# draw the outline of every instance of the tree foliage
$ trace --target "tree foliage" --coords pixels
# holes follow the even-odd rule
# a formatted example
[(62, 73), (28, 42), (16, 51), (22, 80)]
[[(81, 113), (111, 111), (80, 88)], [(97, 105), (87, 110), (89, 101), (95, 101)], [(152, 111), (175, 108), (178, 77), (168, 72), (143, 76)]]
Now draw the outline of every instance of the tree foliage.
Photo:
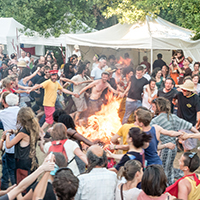
[(196, 35), (194, 39), (200, 38), (200, 7), (199, 0), (146, 0), (72, 0), (33, 0), (35, 1), (27, 0), (0, 0), (0, 17), (13, 17), (27, 28), (38, 32), (47, 37), (51, 35), (58, 36), (62, 33), (74, 32), (83, 28), (86, 32), (91, 30), (89, 30), (83, 26), (80, 20), (84, 22), (90, 27), (100, 29), (110, 26), (118, 22), (125, 23), (133, 23), (139, 20), (144, 20), (146, 15), (160, 16), (165, 19), (180, 26), (196, 31)]
[(171, 22), (186, 28), (194, 30), (196, 33), (194, 39), (198, 39), (200, 35), (200, 7), (199, 0), (172, 0), (174, 1), (166, 0), (142, 0), (138, 1), (134, 0), (115, 0), (111, 1), (107, 0), (103, 0), (103, 5), (101, 0), (95, 0), (95, 3), (101, 7), (106, 6), (102, 14), (107, 18), (111, 17), (115, 15), (118, 17), (119, 22), (124, 23), (131, 23), (135, 22), (139, 20), (144, 20), (146, 15), (152, 15), (152, 14), (156, 17), (157, 15)]
[(43, 35), (47, 37), (51, 35), (55, 36), (59, 36), (62, 32), (67, 33), (70, 31), (75, 32), (76, 30), (85, 29), (87, 32), (87, 28), (83, 26), (80, 20), (84, 22), (89, 26), (93, 28), (96, 24), (96, 20), (93, 14), (93, 3), (82, 0), (32, 0), (34, 1), (28, 0), (4, 0), (6, 1), (0, 0), (0, 17), (12, 17), (25, 26), (27, 31), (29, 29), (36, 31)]

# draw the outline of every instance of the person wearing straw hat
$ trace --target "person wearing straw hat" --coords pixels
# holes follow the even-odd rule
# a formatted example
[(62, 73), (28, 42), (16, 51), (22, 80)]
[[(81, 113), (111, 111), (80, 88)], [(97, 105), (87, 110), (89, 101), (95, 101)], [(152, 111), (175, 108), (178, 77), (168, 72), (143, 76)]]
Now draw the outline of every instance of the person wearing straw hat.
[(182, 92), (178, 92), (176, 96), (174, 98), (178, 100), (178, 109), (177, 113), (178, 117), (182, 118), (193, 124), (193, 127), (195, 124), (197, 129), (199, 128), (200, 118), (200, 104), (198, 95), (195, 94), (195, 92), (194, 83), (190, 80), (186, 80), (184, 83), (184, 84), (178, 86), (181, 88)]
[(73, 56), (74, 54), (77, 55), (78, 59), (81, 60), (81, 54), (80, 50), (79, 45), (75, 44), (74, 46), (74, 50), (72, 54)]
[(27, 67), (27, 65), (25, 61), (23, 60), (22, 60), (17, 63), (17, 67), (18, 67), (20, 72), (18, 73), (22, 72), (23, 69)]

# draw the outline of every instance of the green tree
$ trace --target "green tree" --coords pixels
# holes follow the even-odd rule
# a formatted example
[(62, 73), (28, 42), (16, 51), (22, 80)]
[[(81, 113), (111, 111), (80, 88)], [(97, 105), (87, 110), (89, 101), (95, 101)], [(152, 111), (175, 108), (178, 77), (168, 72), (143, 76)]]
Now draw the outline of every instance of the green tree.
[[(94, 28), (96, 24), (96, 20), (93, 14), (93, 6), (92, 2), (89, 2), (82, 0), (32, 0), (34, 1), (28, 0), (4, 0), (6, 1), (0, 0), (0, 17), (12, 17), (25, 26), (27, 28), (24, 30), (30, 29), (37, 32), (46, 37), (52, 35), (57, 37), (62, 33), (68, 33), (69, 31), (74, 32), (77, 30), (84, 29), (86, 32), (91, 30), (81, 25), (81, 20), (86, 23), (89, 27)], [(28, 33), (31, 34), (30, 30)]]
[(107, 0), (100, 0), (93, 1), (101, 8), (105, 7), (102, 13), (107, 19), (116, 15), (120, 23), (133, 23), (139, 20), (144, 20), (146, 15), (160, 16), (165, 19), (171, 22), (186, 28), (194, 30), (196, 33), (194, 39), (198, 39), (200, 35), (200, 7), (199, 0), (175, 0), (171, 1), (167, 0), (142, 0), (138, 1), (134, 0), (115, 0), (111, 1)]

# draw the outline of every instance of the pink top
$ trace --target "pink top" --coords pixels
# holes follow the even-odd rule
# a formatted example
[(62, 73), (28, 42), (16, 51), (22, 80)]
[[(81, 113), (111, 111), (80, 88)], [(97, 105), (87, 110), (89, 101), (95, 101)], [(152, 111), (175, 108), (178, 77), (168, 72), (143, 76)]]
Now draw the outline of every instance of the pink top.
[(162, 196), (155, 198), (154, 196), (153, 198), (145, 194), (143, 190), (139, 195), (137, 199), (138, 200), (166, 200), (167, 199), (167, 195), (165, 194), (160, 195)]

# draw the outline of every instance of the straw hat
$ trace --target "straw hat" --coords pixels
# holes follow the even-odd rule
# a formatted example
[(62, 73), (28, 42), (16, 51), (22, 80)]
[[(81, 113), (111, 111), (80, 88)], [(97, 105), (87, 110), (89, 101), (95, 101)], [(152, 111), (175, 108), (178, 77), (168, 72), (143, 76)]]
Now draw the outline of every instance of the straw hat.
[(110, 67), (105, 70), (105, 71), (109, 73), (112, 73), (116, 71), (116, 69), (113, 69), (113, 71)]
[(18, 62), (17, 65), (19, 67), (27, 67), (27, 65), (25, 61), (22, 60)]
[(190, 57), (187, 57), (187, 59), (191, 64), (193, 61), (194, 60)]
[(74, 46), (75, 47), (73, 48), (78, 50), (79, 49), (79, 45), (75, 44)]
[(191, 80), (187, 80), (183, 83), (185, 84), (179, 85), (180, 88), (188, 91), (194, 92), (195, 91), (194, 84)]

